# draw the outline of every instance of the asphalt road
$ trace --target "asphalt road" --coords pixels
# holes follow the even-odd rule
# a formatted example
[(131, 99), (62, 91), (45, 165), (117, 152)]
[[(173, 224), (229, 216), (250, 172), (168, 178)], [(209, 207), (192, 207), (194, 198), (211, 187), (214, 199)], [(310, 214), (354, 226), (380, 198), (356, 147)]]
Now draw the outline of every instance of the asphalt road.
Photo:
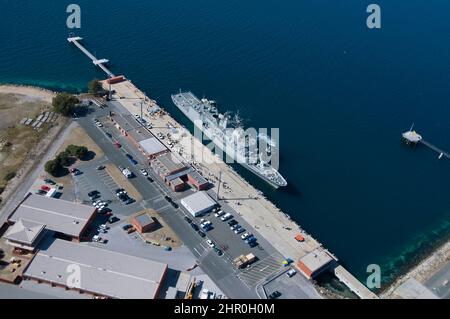
[[(103, 151), (110, 162), (118, 166), (130, 167), (136, 176), (128, 180), (140, 192), (144, 199), (141, 203), (134, 204), (144, 207), (153, 208), (158, 211), (167, 223), (177, 234), (184, 243), (198, 259), (201, 267), (204, 271), (217, 285), (225, 294), (231, 298), (259, 298), (254, 288), (246, 286), (244, 282), (237, 276), (237, 272), (229, 261), (223, 256), (218, 256), (212, 249), (208, 247), (205, 240), (201, 238), (184, 220), (185, 213), (182, 208), (175, 209), (163, 198), (166, 193), (174, 199), (178, 197), (156, 177), (148, 166), (139, 164), (133, 167), (125, 156), (124, 153), (130, 153), (137, 159), (139, 163), (145, 163), (145, 159), (143, 155), (136, 152), (131, 144), (116, 131), (105, 126), (104, 128), (98, 128), (93, 122), (94, 117), (100, 120), (109, 114), (109, 108), (101, 109), (97, 108), (84, 117), (78, 119), (79, 124), (85, 129), (88, 134), (99, 146)], [(151, 183), (139, 173), (139, 168), (145, 168), (152, 176), (155, 182)], [(105, 130), (113, 134), (113, 140), (120, 139), (122, 146), (121, 150), (117, 149), (109, 137), (105, 134)], [(120, 110), (115, 109), (116, 112)]]
[(435, 295), (442, 299), (450, 299), (450, 262), (446, 262), (448, 263), (439, 271), (428, 280), (424, 285), (429, 288)]

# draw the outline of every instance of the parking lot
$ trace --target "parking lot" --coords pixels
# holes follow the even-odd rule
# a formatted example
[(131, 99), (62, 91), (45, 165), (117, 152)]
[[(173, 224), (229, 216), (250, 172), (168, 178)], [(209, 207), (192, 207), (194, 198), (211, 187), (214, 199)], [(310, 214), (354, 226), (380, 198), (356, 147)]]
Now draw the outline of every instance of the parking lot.
[[(126, 217), (146, 207), (155, 209), (165, 221), (174, 231), (197, 259), (207, 275), (211, 277), (228, 296), (235, 298), (259, 298), (254, 287), (267, 277), (279, 271), (282, 267), (281, 263), (284, 258), (266, 241), (258, 236), (251, 225), (249, 225), (225, 203), (220, 202), (224, 211), (233, 214), (233, 218), (249, 232), (254, 233), (259, 245), (252, 248), (247, 244), (240, 237), (231, 230), (229, 225), (210, 213), (198, 218), (194, 218), (180, 205), (179, 200), (192, 193), (194, 189), (188, 189), (182, 192), (174, 193), (165, 185), (149, 166), (146, 157), (137, 150), (126, 137), (121, 134), (107, 119), (106, 115), (111, 111), (116, 112), (124, 112), (121, 106), (117, 106), (115, 102), (111, 102), (109, 110), (94, 109), (87, 117), (80, 117), (79, 123), (101, 148), (106, 155), (95, 162), (79, 166), (83, 173), (77, 177), (78, 193), (80, 200), (89, 201), (87, 193), (95, 189), (102, 193), (102, 199), (111, 200), (110, 206), (114, 214)], [(128, 180), (142, 196), (143, 200), (125, 206), (115, 198), (114, 190), (121, 187), (109, 176), (102, 171), (97, 171), (96, 166), (111, 164), (117, 166), (129, 167), (135, 176)], [(191, 218), (195, 224), (200, 225), (200, 219), (205, 218), (212, 222), (213, 227), (203, 239), (184, 219), (185, 215)], [(234, 258), (251, 252), (257, 256), (257, 261), (249, 268), (242, 270), (235, 268), (232, 263)], [(223, 255), (218, 255), (207, 243), (208, 239), (212, 240), (218, 248), (223, 251)], [(141, 168), (148, 171), (151, 181), (140, 173)], [(94, 116), (102, 122), (102, 127), (97, 126), (93, 121)], [(125, 155), (129, 153), (136, 163), (132, 163)], [(171, 198), (175, 204), (171, 205), (167, 198)], [(116, 143), (120, 143), (120, 148), (116, 147)]]

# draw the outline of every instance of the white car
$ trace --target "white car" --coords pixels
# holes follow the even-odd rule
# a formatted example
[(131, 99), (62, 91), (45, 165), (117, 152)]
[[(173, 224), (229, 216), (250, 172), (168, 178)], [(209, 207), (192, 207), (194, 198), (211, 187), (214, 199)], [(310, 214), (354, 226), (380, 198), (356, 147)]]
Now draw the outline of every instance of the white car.
[(206, 241), (209, 247), (210, 246), (212, 248), (216, 247), (215, 246), (215, 244), (209, 239)]
[(241, 234), (241, 239), (245, 240), (246, 239), (250, 237), (251, 235), (252, 237), (252, 234), (247, 232), (245, 233), (242, 235)]
[(199, 225), (203, 228), (207, 227), (207, 226), (212, 224), (213, 223), (207, 220), (205, 221), (204, 221)]
[(242, 227), (240, 225), (236, 224), (237, 225), (230, 226), (230, 230), (234, 231), (235, 230), (239, 228), (240, 227)]
[(246, 230), (242, 227), (238, 228), (234, 230), (235, 234), (239, 234), (245, 231)]
[(103, 124), (99, 122), (98, 122), (95, 124), (99, 127), (103, 127)]
[(101, 224), (99, 227), (99, 228), (104, 229), (108, 229), (108, 226), (105, 224)]
[(217, 211), (214, 215), (215, 217), (219, 217), (223, 215), (225, 213), (221, 210)]
[(101, 208), (103, 206), (107, 207), (106, 206), (107, 203), (106, 203), (102, 201), (100, 202), (99, 202), (94, 206), (97, 208)]
[(221, 218), (222, 221), (226, 221), (231, 218), (232, 218), (232, 215), (229, 213), (227, 213), (221, 217)]
[(200, 295), (200, 299), (209, 299), (209, 290), (205, 288), (206, 289), (203, 289)]
[(291, 269), (285, 274), (289, 277), (293, 277), (297, 272), (295, 269)]
[(148, 172), (144, 169), (141, 169), (140, 171), (143, 176), (148, 176)]
[(99, 242), (101, 239), (102, 238), (98, 235), (94, 235), (92, 240), (94, 241), (92, 242)]

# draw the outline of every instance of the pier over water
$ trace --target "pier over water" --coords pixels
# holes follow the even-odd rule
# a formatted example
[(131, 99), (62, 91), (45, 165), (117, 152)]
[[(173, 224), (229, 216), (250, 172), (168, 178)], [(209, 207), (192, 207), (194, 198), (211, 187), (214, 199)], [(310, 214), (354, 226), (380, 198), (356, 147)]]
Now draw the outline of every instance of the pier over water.
[[(296, 223), (295, 226), (305, 236), (304, 240), (300, 242), (290, 233), (280, 232), (275, 235), (268, 229), (260, 229), (259, 233), (269, 241), (273, 243), (277, 243), (284, 253), (283, 255), (301, 258), (309, 254), (310, 258), (312, 251), (323, 253), (324, 249), (321, 244), (314, 239), (311, 235), (304, 233)], [(116, 96), (121, 97), (117, 101), (132, 114), (138, 114), (140, 108), (132, 101), (135, 100), (150, 99), (133, 84), (124, 78), (121, 82), (111, 84)], [(368, 299), (379, 298), (342, 266), (338, 266), (334, 272), (338, 279), (340, 280), (361, 298)], [(93, 64), (98, 66), (111, 78), (116, 76), (106, 68), (103, 64), (109, 61), (105, 59), (98, 59), (93, 55), (78, 42), (83, 39), (80, 37), (72, 37), (67, 39), (70, 43), (75, 44), (81, 51), (93, 61)], [(273, 204), (269, 205), (260, 205), (257, 213), (261, 214), (265, 213), (268, 215), (261, 215), (256, 217), (265, 220), (274, 220), (274, 225), (269, 229), (275, 229), (275, 224), (280, 222), (281, 217), (274, 215), (279, 212)], [(241, 184), (238, 176), (232, 171), (220, 168), (226, 163), (219, 163), (217, 168), (222, 172), (229, 173), (229, 182), (247, 187), (246, 184)], [(167, 124), (177, 122), (166, 113), (165, 118), (161, 119), (164, 123), (153, 128), (161, 127), (164, 128), (169, 126)], [(322, 270), (328, 270), (332, 272), (331, 266), (327, 267), (316, 259), (313, 254), (312, 264)], [(250, 211), (250, 214), (242, 213), (242, 217), (250, 224), (254, 223), (255, 219), (255, 211)], [(191, 145), (193, 136), (188, 133), (184, 140)], [(283, 220), (283, 223), (291, 224), (292, 221)], [(204, 152), (203, 148), (198, 152)], [(200, 143), (201, 147), (207, 148)], [(243, 209), (243, 204), (239, 209)], [(181, 127), (178, 123), (176, 126)]]
[(82, 39), (81, 37), (70, 37), (66, 39), (68, 40), (68, 42), (72, 43), (76, 46), (87, 56), (92, 60), (93, 64), (98, 66), (111, 78), (116, 76), (104, 65), (110, 61), (106, 59), (98, 59), (92, 54), (82, 45), (81, 45), (79, 41), (83, 40)]

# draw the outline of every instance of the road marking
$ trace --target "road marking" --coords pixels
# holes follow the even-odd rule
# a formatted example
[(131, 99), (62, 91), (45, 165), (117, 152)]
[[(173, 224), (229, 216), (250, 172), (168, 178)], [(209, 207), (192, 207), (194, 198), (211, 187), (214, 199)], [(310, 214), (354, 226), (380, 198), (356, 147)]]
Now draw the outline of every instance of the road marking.
[(268, 268), (270, 266), (268, 265), (266, 266), (260, 270), (259, 271), (261, 272)]

